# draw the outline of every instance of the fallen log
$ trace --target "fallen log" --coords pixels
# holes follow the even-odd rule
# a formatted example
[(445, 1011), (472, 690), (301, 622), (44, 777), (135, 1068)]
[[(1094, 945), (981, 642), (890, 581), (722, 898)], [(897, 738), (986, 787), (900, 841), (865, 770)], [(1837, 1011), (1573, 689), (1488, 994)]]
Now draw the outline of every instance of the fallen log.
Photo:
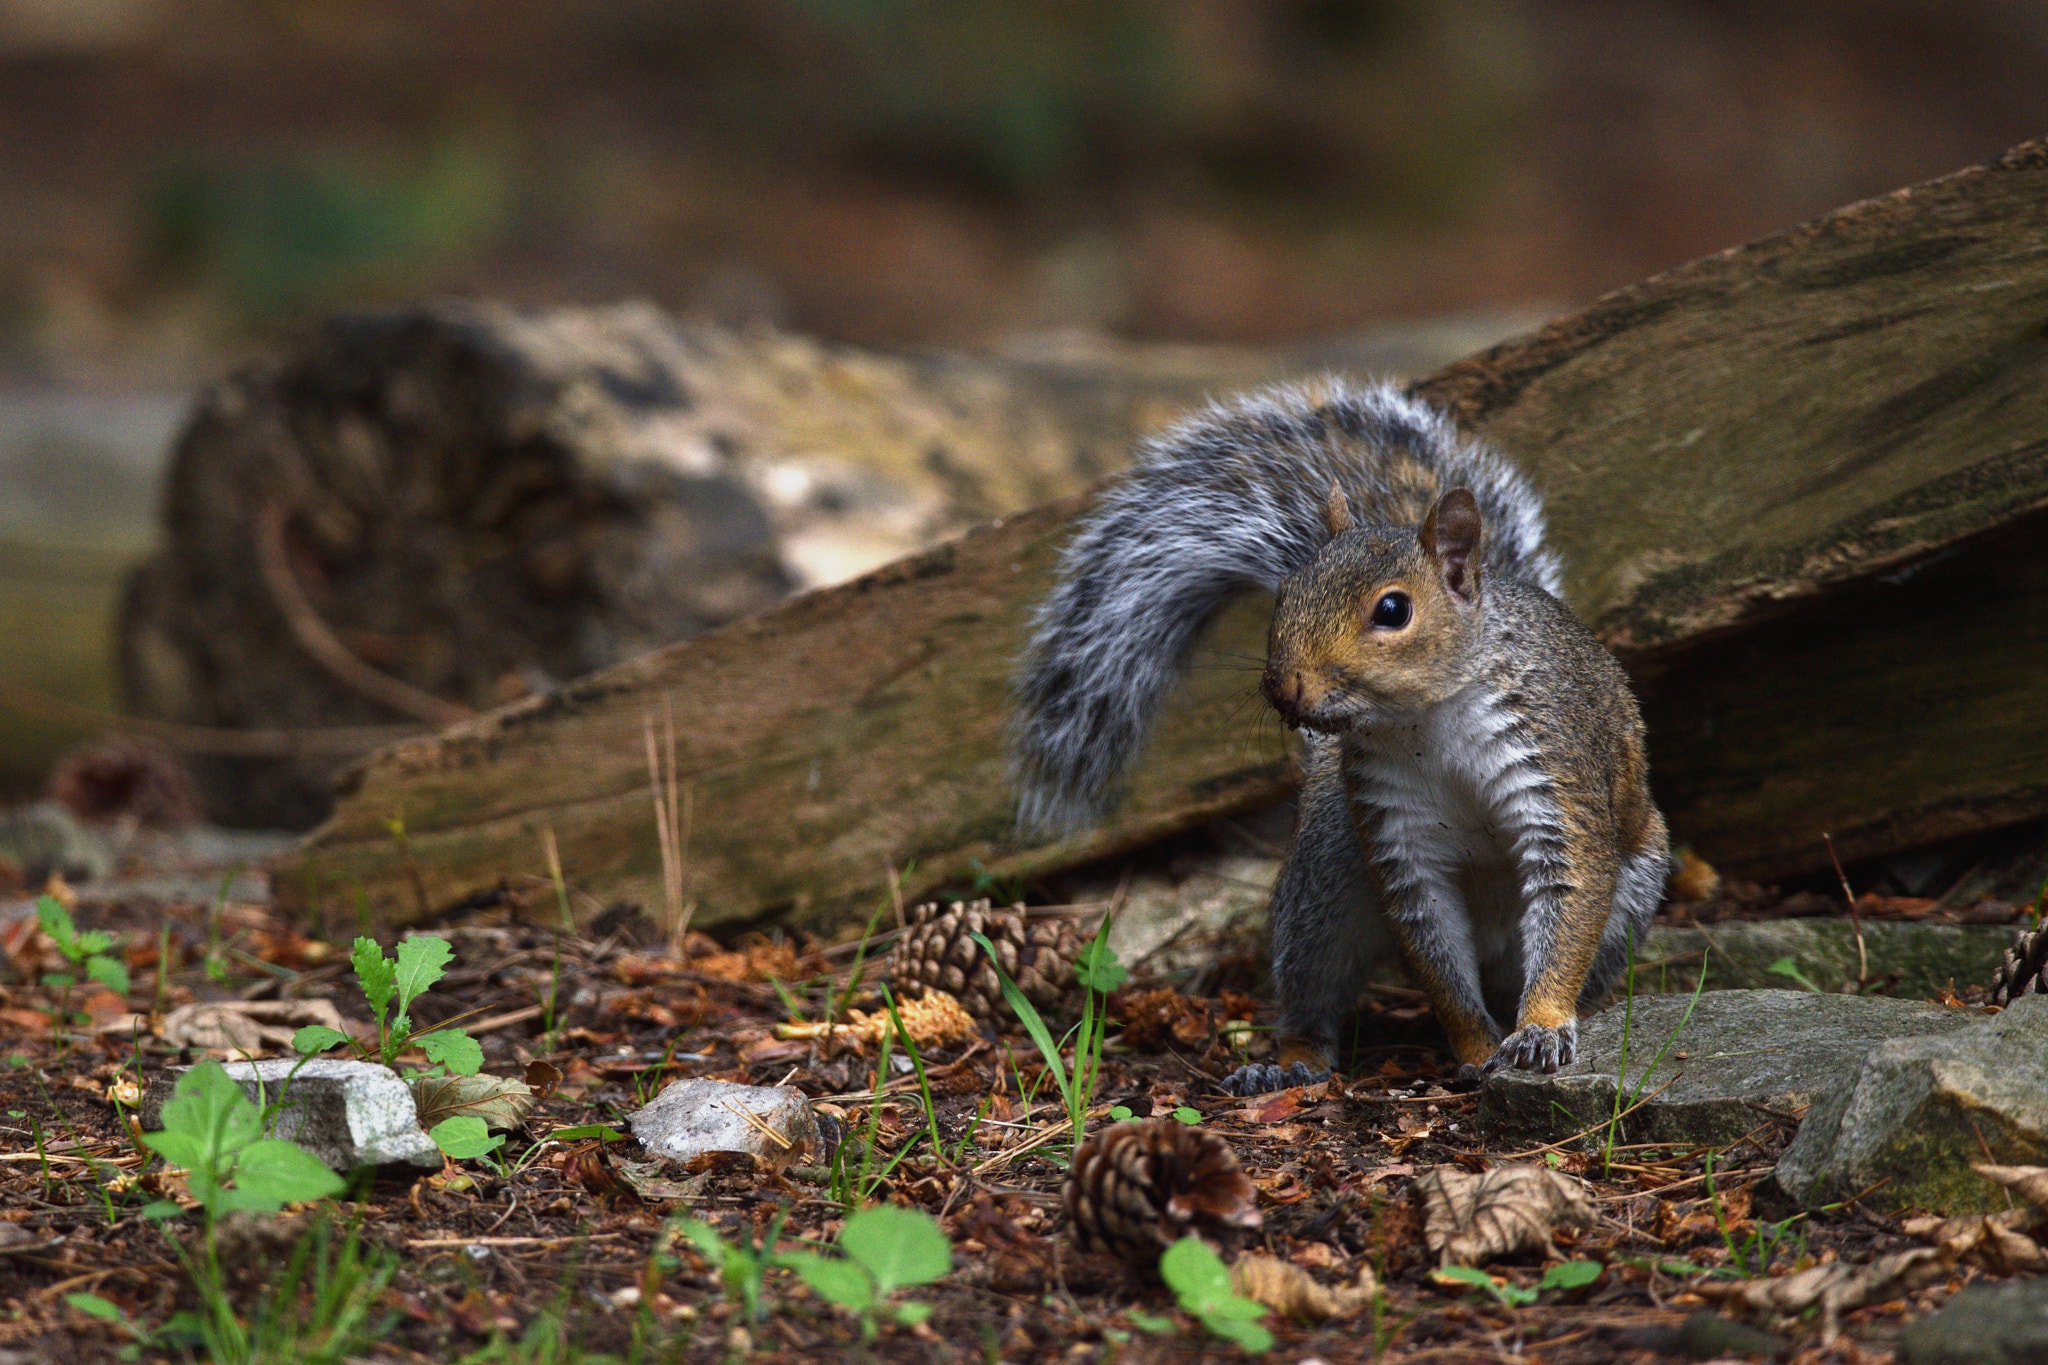
[[(2048, 145), (2032, 143), (1983, 166), (1870, 201), (1659, 276), (1434, 375), (1416, 387), (1523, 462), (1547, 493), (1571, 601), (1625, 659), (1643, 690), (1660, 795), (1677, 834), (1729, 871), (1766, 877), (1824, 866), (1824, 830), (1853, 858), (2048, 811), (2048, 716), (2036, 684), (2048, 645), (2040, 556), (2048, 479)], [(333, 818), (277, 876), (285, 902), (349, 916), (356, 884), (376, 915), (403, 922), (508, 876), (538, 876), (541, 832), (551, 829), (580, 888), (657, 903), (662, 882), (645, 733), (674, 721), (677, 785), (687, 793), (686, 888), (699, 924), (763, 920), (828, 925), (872, 905), (893, 865), (911, 895), (969, 872), (1029, 873), (1119, 851), (1223, 813), (1276, 799), (1290, 784), (1286, 749), (1241, 672), (1196, 669), (1162, 721), (1125, 806), (1100, 828), (1052, 845), (1017, 840), (1000, 744), (1010, 663), (1078, 497), (983, 526), (938, 549), (427, 738), (385, 749), (350, 775)], [(1227, 610), (1211, 637), (1217, 658), (1260, 653), (1263, 603)]]

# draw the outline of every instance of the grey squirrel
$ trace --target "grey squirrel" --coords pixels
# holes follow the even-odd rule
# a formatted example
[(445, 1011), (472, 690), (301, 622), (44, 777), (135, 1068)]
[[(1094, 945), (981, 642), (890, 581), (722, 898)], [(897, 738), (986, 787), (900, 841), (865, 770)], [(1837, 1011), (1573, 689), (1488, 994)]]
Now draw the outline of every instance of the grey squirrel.
[(1277, 593), (1261, 690), (1283, 719), (1307, 736), (1296, 835), (1272, 895), (1273, 976), (1281, 1009), (1279, 1062), (1243, 1066), (1224, 1083), (1239, 1095), (1305, 1083), (1328, 1073), (1340, 1023), (1390, 944), (1421, 984), (1465, 1068), (1556, 1068), (1574, 1058), (1578, 1012), (1604, 996), (1659, 903), (1669, 868), (1666, 826), (1650, 795), (1642, 720), (1622, 669), (1558, 597), (1561, 565), (1545, 544), (1541, 501), (1525, 478), (1495, 452), (1459, 437), (1446, 417), (1391, 387), (1324, 383), (1267, 389), (1206, 410), (1144, 444), (1134, 467), (1080, 519), (1019, 667), (1011, 744), (1021, 823), (1055, 833), (1086, 827), (1108, 809), (1204, 624), (1232, 592), (1253, 585)]

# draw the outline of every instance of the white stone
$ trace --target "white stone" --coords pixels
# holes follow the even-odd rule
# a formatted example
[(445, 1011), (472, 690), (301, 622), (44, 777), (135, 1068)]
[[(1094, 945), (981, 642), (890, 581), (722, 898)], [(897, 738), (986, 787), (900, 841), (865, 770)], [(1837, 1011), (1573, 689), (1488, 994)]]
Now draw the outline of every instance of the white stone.
[[(795, 1162), (819, 1162), (823, 1155), (816, 1119), (803, 1092), (793, 1087), (759, 1087), (701, 1078), (674, 1082), (628, 1120), (628, 1125), (649, 1154), (680, 1165), (705, 1152), (734, 1152), (756, 1154), (779, 1168)], [(749, 1122), (740, 1111), (750, 1114), (759, 1122)]]

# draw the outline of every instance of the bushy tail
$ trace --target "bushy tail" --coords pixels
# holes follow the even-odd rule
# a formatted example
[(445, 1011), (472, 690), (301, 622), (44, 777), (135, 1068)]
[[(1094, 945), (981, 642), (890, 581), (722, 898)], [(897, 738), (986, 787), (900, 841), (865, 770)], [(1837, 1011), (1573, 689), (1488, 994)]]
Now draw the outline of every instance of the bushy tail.
[(1387, 385), (1358, 388), (1329, 382), (1268, 389), (1204, 411), (1143, 445), (1136, 465), (1083, 516), (1062, 557), (1057, 585), (1035, 614), (1033, 635), (1017, 677), (1017, 710), (1010, 733), (1021, 826), (1062, 834), (1090, 825), (1106, 811), (1204, 624), (1232, 592), (1252, 585), (1268, 589), (1311, 560), (1328, 538), (1322, 511), (1334, 479), (1358, 520), (1416, 527), (1440, 492), (1460, 485), (1473, 490), (1485, 521), (1484, 569), (1559, 590), (1559, 565), (1544, 546), (1541, 501), (1519, 471), (1484, 446), (1462, 442), (1444, 416)]

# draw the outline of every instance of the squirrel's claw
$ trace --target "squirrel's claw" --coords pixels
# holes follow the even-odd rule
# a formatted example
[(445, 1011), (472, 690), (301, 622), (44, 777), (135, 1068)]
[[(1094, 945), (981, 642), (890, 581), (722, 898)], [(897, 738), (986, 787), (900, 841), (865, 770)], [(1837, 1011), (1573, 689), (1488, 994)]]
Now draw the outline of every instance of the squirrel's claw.
[(1312, 1068), (1305, 1063), (1297, 1061), (1284, 1068), (1268, 1063), (1252, 1063), (1239, 1068), (1219, 1084), (1225, 1092), (1242, 1097), (1311, 1084), (1327, 1079), (1331, 1074), (1329, 1070)]
[(1484, 1065), (1481, 1073), (1489, 1074), (1506, 1069), (1539, 1070), (1549, 1075), (1573, 1061), (1576, 1053), (1576, 1022), (1569, 1020), (1555, 1029), (1539, 1025), (1527, 1025), (1504, 1038), (1494, 1054)]

